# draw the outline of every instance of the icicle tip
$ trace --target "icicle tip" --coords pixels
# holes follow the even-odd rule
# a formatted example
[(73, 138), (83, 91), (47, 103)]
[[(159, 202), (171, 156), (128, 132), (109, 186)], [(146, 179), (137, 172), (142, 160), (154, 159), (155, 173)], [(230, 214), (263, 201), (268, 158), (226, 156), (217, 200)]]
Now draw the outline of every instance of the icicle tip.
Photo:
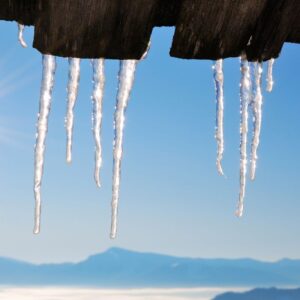
[(102, 186), (98, 175), (95, 175), (94, 177), (96, 185), (98, 188), (101, 188)]
[(40, 228), (41, 212), (41, 206), (40, 202), (38, 203), (36, 203), (35, 213), (35, 217), (34, 224), (33, 234), (36, 235), (40, 234)]
[(223, 169), (222, 164), (221, 162), (217, 161), (216, 165), (217, 165), (218, 174), (221, 176), (225, 176)]
[(22, 24), (18, 24), (18, 29), (19, 33), (18, 34), (18, 38), (19, 42), (23, 48), (27, 48), (28, 47), (24, 39), (23, 34), (25, 26)]
[(242, 205), (238, 207), (235, 213), (236, 217), (241, 218), (243, 217), (244, 213), (244, 206)]
[(35, 235), (39, 235), (40, 233), (40, 229), (38, 228), (34, 228), (33, 234)]
[(250, 179), (251, 181), (255, 181), (256, 179), (256, 172), (252, 170), (250, 172)]
[(73, 164), (72, 163), (72, 158), (68, 157), (66, 159), (66, 163), (69, 165)]

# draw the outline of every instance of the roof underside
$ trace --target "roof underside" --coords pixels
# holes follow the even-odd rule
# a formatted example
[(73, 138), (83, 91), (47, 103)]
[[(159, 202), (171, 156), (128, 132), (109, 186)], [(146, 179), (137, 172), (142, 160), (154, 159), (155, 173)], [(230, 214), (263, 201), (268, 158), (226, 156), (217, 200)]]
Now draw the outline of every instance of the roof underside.
[(157, 26), (175, 26), (176, 28), (170, 54), (174, 57), (189, 59), (210, 59), (214, 60), (222, 58), (235, 57), (246, 54), (249, 60), (265, 60), (278, 57), (285, 42), (300, 43), (300, 0), (294, 0), (125, 0), (0, 0), (0, 19), (14, 21), (27, 25), (35, 25), (34, 47), (44, 54), (49, 54), (66, 57), (122, 59), (140, 59), (147, 49), (153, 28)]

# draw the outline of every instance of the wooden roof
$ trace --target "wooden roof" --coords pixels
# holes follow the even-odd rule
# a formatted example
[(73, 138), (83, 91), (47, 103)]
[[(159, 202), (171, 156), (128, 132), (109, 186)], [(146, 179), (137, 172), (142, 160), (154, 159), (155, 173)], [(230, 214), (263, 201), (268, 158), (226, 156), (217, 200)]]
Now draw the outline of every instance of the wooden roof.
[(285, 42), (300, 43), (300, 0), (294, 0), (0, 0), (0, 19), (5, 20), (17, 21), (23, 24), (35, 26), (34, 47), (44, 54), (50, 54), (67, 57), (125, 59), (140, 59), (148, 46), (153, 28), (157, 26), (175, 26), (176, 30), (170, 52), (171, 56), (187, 59), (215, 59), (239, 56), (245, 52), (249, 60), (267, 60), (278, 56)]

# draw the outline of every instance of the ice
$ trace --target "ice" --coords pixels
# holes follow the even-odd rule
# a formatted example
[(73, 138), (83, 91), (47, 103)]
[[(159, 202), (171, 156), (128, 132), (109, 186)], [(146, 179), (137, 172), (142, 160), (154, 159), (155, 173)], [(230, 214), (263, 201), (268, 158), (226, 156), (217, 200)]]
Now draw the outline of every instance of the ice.
[(77, 98), (80, 78), (80, 59), (78, 58), (70, 58), (69, 61), (69, 77), (68, 88), (67, 107), (67, 111), (65, 125), (67, 133), (67, 144), (66, 159), (68, 163), (72, 163), (72, 150), (73, 138), (74, 116), (74, 110)]
[(27, 48), (27, 45), (24, 39), (23, 35), (25, 27), (23, 24), (18, 24), (18, 39), (22, 47)]
[(249, 63), (243, 56), (241, 59), (241, 73), (242, 75), (240, 87), (240, 95), (241, 117), (240, 132), (241, 136), (240, 151), (240, 187), (238, 207), (236, 213), (237, 217), (242, 217), (244, 209), (244, 202), (246, 187), (247, 163), (247, 146), (248, 124), (248, 119), (249, 115), (248, 111), (251, 98), (251, 87), (250, 68)]
[(272, 92), (274, 84), (273, 75), (273, 69), (275, 61), (275, 58), (274, 60), (273, 58), (268, 61), (267, 79), (267, 89), (266, 87), (267, 92)]
[(112, 239), (116, 238), (117, 230), (117, 219), (120, 189), (121, 165), (122, 160), (123, 148), (123, 140), (125, 120), (125, 114), (128, 103), (133, 85), (134, 81), (136, 68), (138, 61), (136, 60), (125, 60), (120, 62), (119, 81), (119, 86), (118, 90), (116, 107), (115, 116), (115, 131), (114, 150), (113, 177), (112, 200), (112, 214), (111, 237)]
[(102, 116), (102, 111), (104, 91), (105, 82), (104, 63), (104, 59), (92, 59), (93, 71), (93, 80), (94, 86), (92, 98), (93, 100), (93, 130), (95, 143), (96, 147), (95, 152), (95, 165), (94, 178), (96, 183), (98, 187), (101, 187), (100, 171), (102, 164), (102, 153), (101, 138)]
[(217, 114), (216, 121), (216, 128), (215, 137), (217, 141), (218, 146), (217, 153), (217, 163), (216, 161), (218, 171), (220, 175), (224, 175), (223, 169), (222, 166), (222, 162), (224, 151), (224, 92), (223, 87), (224, 83), (223, 64), (223, 60), (221, 59), (217, 60), (213, 68), (214, 72), (214, 76), (216, 91), (216, 112), (217, 110), (216, 116)]
[(254, 131), (251, 150), (251, 161), (250, 176), (251, 180), (255, 180), (256, 174), (257, 163), (258, 157), (257, 153), (260, 141), (261, 128), (262, 122), (262, 107), (263, 103), (262, 88), (262, 78), (263, 68), (261, 63), (256, 63), (255, 66), (255, 83), (254, 81), (255, 91), (254, 98), (252, 103), (254, 123)]
[(35, 209), (35, 220), (34, 233), (37, 234), (40, 232), (41, 214), (41, 188), (43, 173), (44, 164), (45, 146), (46, 139), (48, 127), (48, 119), (51, 107), (52, 89), (53, 91), (55, 73), (56, 65), (56, 57), (49, 55), (43, 55), (43, 70), (41, 90), (40, 99), (40, 104), (37, 127), (37, 135), (35, 149), (35, 162), (34, 185), (34, 190), (36, 206)]

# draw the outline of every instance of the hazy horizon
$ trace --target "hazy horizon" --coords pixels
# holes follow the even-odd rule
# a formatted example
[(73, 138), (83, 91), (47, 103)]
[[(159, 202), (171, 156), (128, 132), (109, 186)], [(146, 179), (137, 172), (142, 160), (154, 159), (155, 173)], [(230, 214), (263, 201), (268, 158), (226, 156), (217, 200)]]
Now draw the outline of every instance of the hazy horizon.
[(35, 288), (36, 287), (28, 288), (18, 288), (8, 287), (4, 288), (0, 286), (0, 300), (12, 299), (17, 300), (31, 300), (35, 299), (44, 300), (86, 300), (95, 299), (95, 297), (105, 297), (105, 300), (130, 300), (141, 299), (145, 300), (149, 299), (162, 300), (186, 300), (190, 299), (205, 300), (210, 300), (215, 296), (227, 291), (244, 291), (250, 289), (234, 288), (225, 289), (211, 288), (178, 289), (125, 289), (100, 289), (78, 288), (59, 287)]

